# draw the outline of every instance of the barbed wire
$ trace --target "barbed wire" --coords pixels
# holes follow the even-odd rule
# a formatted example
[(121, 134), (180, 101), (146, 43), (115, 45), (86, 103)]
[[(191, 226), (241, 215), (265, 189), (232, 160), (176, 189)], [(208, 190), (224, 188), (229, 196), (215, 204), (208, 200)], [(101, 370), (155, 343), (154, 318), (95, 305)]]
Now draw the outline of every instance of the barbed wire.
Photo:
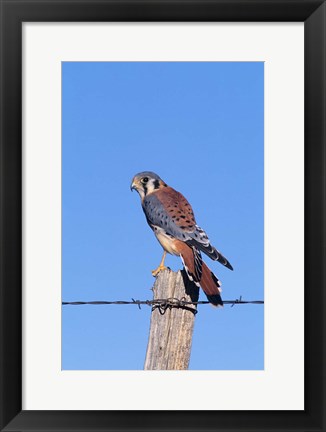
[[(84, 305), (137, 305), (140, 310), (142, 305), (150, 306), (154, 309), (159, 308), (160, 313), (164, 314), (167, 309), (176, 308), (181, 308), (185, 309), (190, 310), (194, 313), (198, 313), (195, 309), (190, 307), (191, 305), (195, 306), (205, 304), (210, 304), (210, 301), (188, 301), (184, 298), (178, 299), (179, 298), (171, 298), (164, 299), (142, 300), (130, 299), (133, 301), (84, 301), (62, 302), (62, 306), (71, 305), (75, 306)], [(239, 299), (231, 300), (224, 300), (223, 303), (228, 304), (232, 307), (239, 304), (264, 304), (264, 300), (254, 300), (250, 301), (241, 299), (243, 298), (240, 295)]]

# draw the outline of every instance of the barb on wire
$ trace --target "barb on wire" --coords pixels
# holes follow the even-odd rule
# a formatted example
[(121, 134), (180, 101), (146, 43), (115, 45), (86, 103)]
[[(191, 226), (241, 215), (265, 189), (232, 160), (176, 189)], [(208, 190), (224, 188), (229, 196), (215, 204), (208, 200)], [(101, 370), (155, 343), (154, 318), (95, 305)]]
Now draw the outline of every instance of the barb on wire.
[[(190, 307), (191, 305), (210, 304), (210, 301), (186, 301), (185, 298), (177, 299), (179, 298), (168, 298), (166, 299), (142, 300), (138, 300), (132, 299), (132, 301), (82, 301), (66, 302), (62, 302), (62, 305), (129, 305), (133, 304), (138, 305), (138, 308), (141, 309), (141, 305), (145, 305), (152, 306), (153, 310), (157, 308), (161, 314), (164, 314), (167, 309), (176, 308), (181, 308), (186, 309), (196, 314), (197, 310)], [(233, 307), (237, 304), (264, 304), (264, 300), (259, 300), (247, 301), (242, 299), (240, 295), (239, 299), (231, 300), (224, 300), (223, 303), (225, 304), (229, 304)]]

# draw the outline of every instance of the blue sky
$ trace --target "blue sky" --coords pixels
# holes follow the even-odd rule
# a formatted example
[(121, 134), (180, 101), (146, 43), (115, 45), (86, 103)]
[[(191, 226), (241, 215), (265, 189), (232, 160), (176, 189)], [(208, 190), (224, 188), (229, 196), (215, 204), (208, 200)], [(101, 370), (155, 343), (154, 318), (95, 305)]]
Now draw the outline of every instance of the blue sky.
[[(130, 182), (135, 173), (146, 170), (154, 171), (189, 200), (193, 208), (198, 224), (205, 229), (213, 245), (227, 257), (234, 268), (232, 272), (207, 257), (206, 262), (222, 282), (223, 299), (259, 300), (264, 298), (263, 192), (264, 188), (263, 154), (264, 144), (264, 64), (257, 62), (63, 62), (62, 67), (62, 301), (74, 301), (151, 299), (154, 279), (150, 271), (158, 266), (163, 251), (145, 220), (138, 194), (130, 192)], [(96, 306), (62, 306), (62, 368), (71, 370), (120, 370), (143, 369), (151, 312), (149, 306)], [(264, 368), (264, 307), (260, 305), (240, 305), (218, 309), (202, 304), (196, 317), (190, 365), (192, 370), (243, 370)], [(182, 269), (181, 259), (169, 255), (165, 263), (174, 270)], [(199, 299), (207, 300), (202, 291)]]

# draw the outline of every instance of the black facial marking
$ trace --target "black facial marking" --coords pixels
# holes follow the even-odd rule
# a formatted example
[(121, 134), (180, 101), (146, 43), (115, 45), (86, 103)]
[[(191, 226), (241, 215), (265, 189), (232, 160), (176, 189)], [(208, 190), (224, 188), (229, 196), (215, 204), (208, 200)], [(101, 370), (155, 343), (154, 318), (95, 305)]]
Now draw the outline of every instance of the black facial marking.
[(160, 185), (159, 182), (160, 181), (156, 179), (156, 181), (155, 179), (153, 185), (154, 183), (154, 189), (158, 189)]

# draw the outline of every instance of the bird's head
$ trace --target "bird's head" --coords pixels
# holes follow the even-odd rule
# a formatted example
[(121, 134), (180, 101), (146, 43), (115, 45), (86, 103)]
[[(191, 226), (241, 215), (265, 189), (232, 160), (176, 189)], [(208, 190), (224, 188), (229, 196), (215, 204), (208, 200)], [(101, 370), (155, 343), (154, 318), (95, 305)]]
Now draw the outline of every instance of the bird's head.
[(157, 190), (162, 187), (167, 187), (166, 183), (156, 174), (152, 172), (148, 171), (144, 171), (135, 175), (132, 180), (130, 188), (132, 190), (136, 190), (139, 194), (142, 200), (143, 200), (145, 196)]

